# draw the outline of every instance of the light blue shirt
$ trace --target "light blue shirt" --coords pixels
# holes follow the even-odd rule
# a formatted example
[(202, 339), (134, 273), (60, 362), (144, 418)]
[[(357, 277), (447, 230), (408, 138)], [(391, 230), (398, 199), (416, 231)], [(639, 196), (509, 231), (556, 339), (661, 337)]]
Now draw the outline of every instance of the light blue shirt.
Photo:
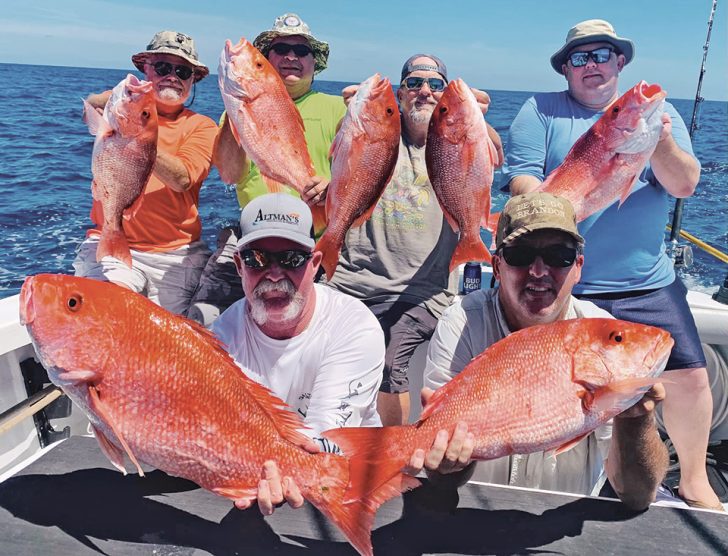
[[(674, 281), (675, 276), (672, 262), (666, 253), (664, 234), (670, 206), (669, 195), (656, 179), (648, 164), (639, 176), (627, 200), (618, 208), (617, 202), (579, 223), (578, 228), (585, 241), (585, 262), (580, 283), (573, 290), (575, 294), (587, 294), (660, 288), (668, 285)], [(562, 163), (572, 146), (604, 113), (588, 109), (577, 102), (565, 91), (555, 93), (539, 93), (527, 100), (511, 125), (503, 174), (506, 182), (518, 175), (530, 175), (542, 179)], [(670, 103), (665, 103), (665, 111), (672, 117), (672, 134), (679, 147), (694, 156), (688, 132), (684, 122)]]

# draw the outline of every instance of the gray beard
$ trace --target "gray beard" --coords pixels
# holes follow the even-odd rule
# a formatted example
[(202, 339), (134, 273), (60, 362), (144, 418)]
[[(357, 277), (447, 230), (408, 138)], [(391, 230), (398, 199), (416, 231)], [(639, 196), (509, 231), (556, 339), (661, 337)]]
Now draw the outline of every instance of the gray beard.
[(409, 116), (411, 121), (416, 124), (429, 124), (433, 110), (429, 110), (422, 108), (413, 107), (409, 112)]
[(304, 300), (302, 294), (296, 290), (292, 283), (288, 279), (284, 279), (278, 282), (273, 282), (269, 280), (264, 280), (259, 283), (253, 291), (249, 299), (251, 317), (259, 326), (263, 326), (268, 322), (269, 318), (264, 302), (260, 295), (267, 292), (274, 291), (286, 293), (288, 295), (289, 301), (281, 319), (282, 323), (290, 322), (299, 316), (304, 306)]

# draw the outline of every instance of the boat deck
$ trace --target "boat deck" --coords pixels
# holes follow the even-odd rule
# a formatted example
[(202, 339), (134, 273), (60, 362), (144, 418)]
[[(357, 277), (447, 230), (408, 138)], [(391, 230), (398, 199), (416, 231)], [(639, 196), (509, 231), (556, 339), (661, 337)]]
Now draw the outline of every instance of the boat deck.
[[(188, 481), (171, 477), (159, 471), (150, 471), (144, 479), (135, 475), (124, 476), (112, 468), (92, 437), (71, 437), (0, 485), (0, 553), (20, 556), (49, 553), (54, 555), (111, 554), (215, 554), (299, 554), (305, 551), (315, 554), (354, 555), (355, 551), (323, 516), (308, 504), (298, 511), (283, 506), (272, 516), (264, 519), (255, 508), (245, 511), (234, 509), (230, 501), (206, 491)], [(646, 512), (634, 514), (617, 501), (470, 483), (459, 490), (459, 499), (445, 499), (427, 485), (380, 507), (372, 537), (375, 555), (556, 553), (563, 554), (728, 554), (728, 516), (712, 512), (653, 506)]]

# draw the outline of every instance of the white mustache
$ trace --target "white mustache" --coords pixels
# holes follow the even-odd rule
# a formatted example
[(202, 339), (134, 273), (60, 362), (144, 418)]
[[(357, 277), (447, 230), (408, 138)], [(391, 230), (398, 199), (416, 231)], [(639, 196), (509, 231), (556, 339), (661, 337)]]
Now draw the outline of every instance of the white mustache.
[(270, 292), (280, 292), (288, 294), (290, 296), (294, 296), (296, 292), (294, 285), (289, 279), (285, 278), (276, 282), (266, 279), (262, 280), (254, 289), (253, 293), (254, 297), (261, 297), (261, 295)]

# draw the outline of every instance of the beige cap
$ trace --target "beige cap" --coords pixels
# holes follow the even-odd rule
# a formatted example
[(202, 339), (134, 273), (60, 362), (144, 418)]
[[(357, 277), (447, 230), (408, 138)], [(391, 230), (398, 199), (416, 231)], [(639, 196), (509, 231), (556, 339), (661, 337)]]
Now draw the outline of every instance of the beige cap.
[(296, 35), (303, 36), (308, 41), (309, 45), (313, 52), (315, 74), (323, 71), (327, 66), (327, 62), (329, 54), (329, 47), (328, 43), (316, 39), (310, 30), (309, 26), (295, 13), (286, 13), (276, 18), (272, 29), (262, 32), (254, 39), (253, 44), (265, 57), (267, 57), (273, 40), (279, 37)]
[(614, 46), (619, 52), (625, 56), (625, 65), (629, 63), (633, 58), (634, 54), (634, 45), (631, 40), (624, 38), (618, 37), (613, 27), (609, 22), (599, 19), (593, 19), (581, 22), (577, 24), (568, 31), (564, 46), (555, 53), (551, 58), (551, 64), (554, 70), (558, 73), (562, 74), (562, 66), (566, 63), (568, 56), (572, 49), (583, 44), (602, 42), (607, 42)]
[(572, 236), (578, 243), (583, 244), (584, 240), (577, 230), (575, 213), (572, 205), (567, 199), (542, 192), (536, 191), (512, 197), (506, 204), (499, 218), (496, 236), (496, 245), (497, 249), (512, 242), (519, 237), (537, 230), (550, 229), (566, 232)]

